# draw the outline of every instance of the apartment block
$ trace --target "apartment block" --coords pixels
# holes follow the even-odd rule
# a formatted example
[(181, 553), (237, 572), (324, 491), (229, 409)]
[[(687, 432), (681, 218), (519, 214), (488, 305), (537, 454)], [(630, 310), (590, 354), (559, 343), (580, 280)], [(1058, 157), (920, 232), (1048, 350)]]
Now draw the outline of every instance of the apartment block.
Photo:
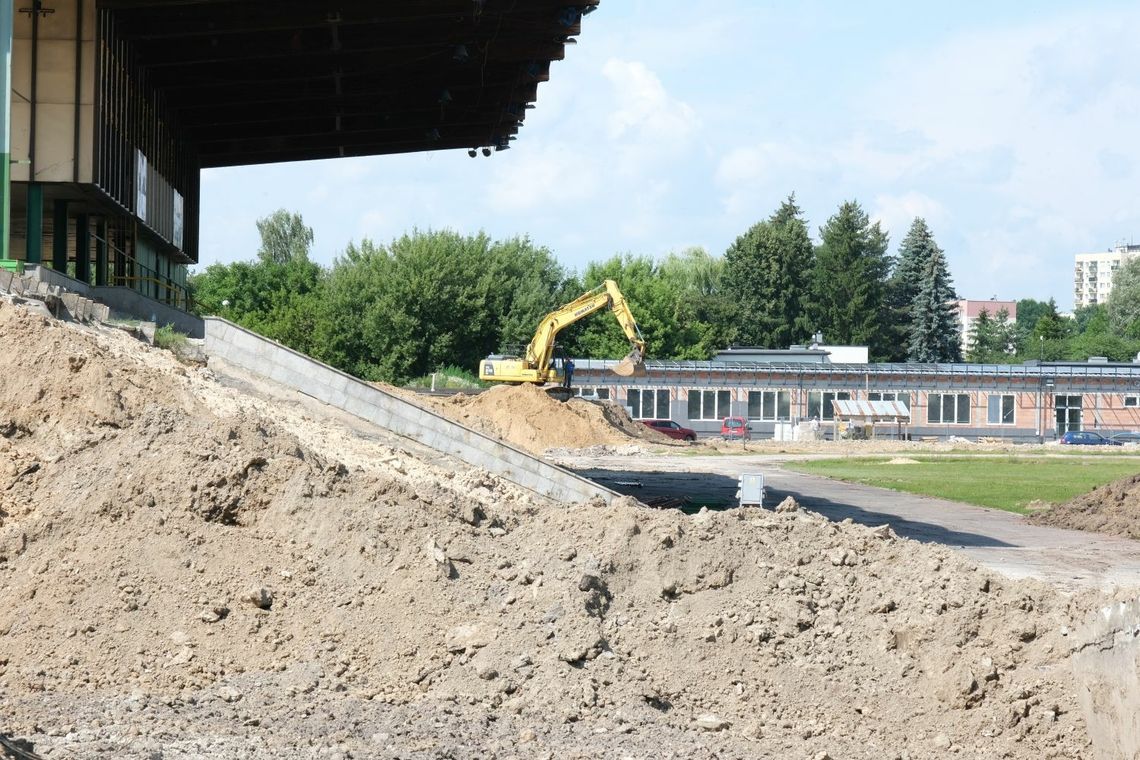
[(1074, 307), (1078, 308), (1107, 302), (1111, 292), (1114, 272), (1124, 263), (1140, 253), (1140, 245), (1122, 244), (1104, 252), (1077, 254), (1074, 271)]

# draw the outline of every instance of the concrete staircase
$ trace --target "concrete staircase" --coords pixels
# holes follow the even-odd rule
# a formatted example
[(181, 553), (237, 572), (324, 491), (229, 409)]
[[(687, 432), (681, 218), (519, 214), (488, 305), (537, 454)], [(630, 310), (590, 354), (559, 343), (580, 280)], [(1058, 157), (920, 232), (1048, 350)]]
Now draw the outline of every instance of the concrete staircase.
[(52, 317), (82, 322), (107, 322), (110, 318), (110, 307), (85, 296), (67, 289), (61, 285), (49, 283), (41, 274), (42, 269), (36, 268), (27, 274), (21, 275), (0, 269), (0, 293), (5, 293), (17, 299), (42, 303)]

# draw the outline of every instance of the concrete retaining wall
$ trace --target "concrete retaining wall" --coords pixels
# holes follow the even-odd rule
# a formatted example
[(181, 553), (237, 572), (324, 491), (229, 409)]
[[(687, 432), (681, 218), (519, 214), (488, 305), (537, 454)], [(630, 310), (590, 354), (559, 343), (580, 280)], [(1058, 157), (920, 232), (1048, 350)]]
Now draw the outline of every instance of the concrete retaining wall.
[(177, 331), (185, 334), (192, 338), (204, 338), (204, 320), (196, 316), (167, 305), (128, 288), (114, 286), (90, 287), (86, 295), (102, 302), (111, 308), (113, 317), (122, 315), (145, 321), (153, 321), (160, 327), (170, 324)]
[(595, 483), (465, 427), (220, 318), (208, 316), (205, 321), (205, 354), (278, 382), (389, 430), (500, 476), (536, 493), (564, 502), (577, 502), (600, 496), (607, 504), (618, 494)]
[(68, 291), (88, 297), (90, 288), (89, 284), (52, 269), (37, 265), (27, 265), (23, 274), (34, 282), (42, 281)]
[(1078, 696), (1096, 756), (1100, 760), (1140, 757), (1140, 599), (1113, 604), (1101, 610), (1077, 635), (1077, 644), (1072, 661)]

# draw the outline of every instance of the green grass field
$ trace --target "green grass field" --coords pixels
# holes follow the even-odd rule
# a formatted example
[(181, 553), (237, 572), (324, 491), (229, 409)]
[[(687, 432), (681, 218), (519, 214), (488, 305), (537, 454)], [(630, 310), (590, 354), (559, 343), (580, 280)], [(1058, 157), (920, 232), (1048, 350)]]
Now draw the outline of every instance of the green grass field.
[(831, 459), (786, 463), (787, 469), (858, 483), (947, 499), (1019, 513), (1026, 513), (1026, 505), (1035, 500), (1051, 503), (1061, 503), (1103, 484), (1140, 471), (1140, 463), (1120, 460), (1089, 460), (1066, 457), (1042, 458), (999, 457), (985, 458), (913, 456), (919, 464), (887, 464), (889, 457)]

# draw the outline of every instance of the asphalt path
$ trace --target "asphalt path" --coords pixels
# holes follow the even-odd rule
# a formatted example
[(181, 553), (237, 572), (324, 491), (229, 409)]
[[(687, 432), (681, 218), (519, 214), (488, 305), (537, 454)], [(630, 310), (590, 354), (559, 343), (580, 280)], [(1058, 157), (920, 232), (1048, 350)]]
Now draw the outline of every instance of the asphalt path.
[(849, 483), (793, 472), (782, 467), (788, 456), (713, 456), (675, 457), (646, 455), (601, 457), (561, 457), (556, 461), (613, 489), (647, 501), (659, 497), (688, 499), (693, 505), (721, 508), (733, 505), (740, 473), (762, 472), (768, 492), (765, 506), (772, 507), (789, 494), (805, 507), (838, 522), (848, 518), (871, 527), (888, 523), (897, 534), (919, 541), (944, 545), (961, 551), (979, 563), (1012, 578), (1034, 577), (1064, 588), (1096, 587), (1108, 590), (1140, 586), (1140, 542), (1092, 533), (1032, 525), (1020, 515), (956, 502)]

